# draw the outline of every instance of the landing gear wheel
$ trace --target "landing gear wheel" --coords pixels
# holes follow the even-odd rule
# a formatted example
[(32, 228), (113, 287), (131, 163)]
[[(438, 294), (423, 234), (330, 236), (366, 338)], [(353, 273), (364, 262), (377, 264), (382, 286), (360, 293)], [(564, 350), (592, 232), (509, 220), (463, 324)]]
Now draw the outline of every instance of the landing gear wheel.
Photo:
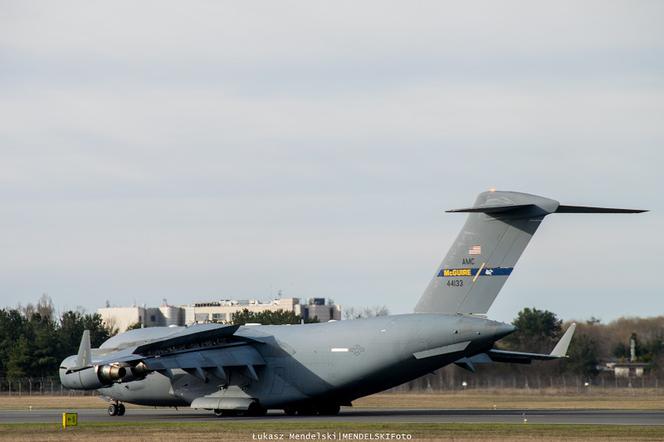
[(331, 404), (329, 405), (325, 405), (319, 408), (319, 414), (325, 416), (331, 416), (338, 415), (338, 414), (340, 410), (340, 406), (335, 404)]
[(257, 402), (252, 402), (249, 406), (247, 410), (247, 415), (256, 417), (257, 416), (265, 416), (268, 410), (263, 407)]
[(223, 410), (219, 409), (213, 409), (215, 416), (220, 417), (224, 416), (224, 414)]
[(118, 406), (115, 404), (110, 404), (107, 410), (110, 417), (111, 416), (117, 416), (118, 414)]
[(118, 404), (117, 407), (117, 415), (120, 416), (124, 416), (125, 412), (125, 408), (124, 404)]
[(295, 416), (297, 413), (297, 409), (292, 407), (288, 407), (284, 408), (284, 413), (289, 416)]

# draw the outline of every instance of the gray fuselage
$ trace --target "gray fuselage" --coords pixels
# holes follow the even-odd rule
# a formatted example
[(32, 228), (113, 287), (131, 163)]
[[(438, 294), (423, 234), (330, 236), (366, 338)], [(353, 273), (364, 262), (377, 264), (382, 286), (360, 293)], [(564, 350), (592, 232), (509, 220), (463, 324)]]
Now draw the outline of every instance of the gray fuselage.
[[(433, 275), (413, 314), (378, 317), (370, 319), (301, 325), (247, 326), (212, 324), (195, 324), (189, 327), (149, 328), (129, 331), (109, 339), (99, 349), (91, 350), (89, 331), (84, 332), (78, 354), (63, 360), (60, 371), (61, 383), (68, 388), (99, 391), (113, 400), (148, 405), (189, 405), (218, 412), (243, 410), (252, 416), (271, 408), (282, 408), (286, 411), (332, 413), (357, 398), (396, 386), (454, 362), (473, 371), (473, 364), (495, 362), (517, 363), (564, 358), (575, 327), (571, 325), (550, 354), (525, 353), (491, 348), (496, 341), (515, 330), (513, 326), (484, 318), (543, 219), (552, 213), (638, 213), (644, 210), (562, 205), (554, 199), (518, 192), (490, 190), (479, 194), (473, 206), (451, 211), (468, 213), (466, 223)], [(110, 415), (116, 415), (117, 407), (109, 407)]]
[[(242, 326), (234, 336), (245, 337), (262, 343), (250, 347), (266, 361), (264, 365), (256, 366), (253, 375), (244, 369), (229, 370), (226, 381), (209, 373), (204, 376), (196, 376), (182, 370), (174, 370), (169, 376), (156, 372), (148, 374), (144, 379), (118, 383), (99, 390), (103, 395), (119, 401), (147, 405), (188, 405), (196, 398), (212, 394), (225, 389), (238, 391), (258, 400), (265, 408), (279, 408), (289, 404), (305, 402), (332, 402), (343, 404), (363, 396), (384, 390), (416, 378), (457, 360), (485, 351), (497, 340), (513, 331), (513, 326), (481, 318), (458, 315), (426, 314), (406, 314), (359, 320), (298, 325), (256, 326)], [(163, 328), (165, 334), (175, 332), (173, 328)], [(197, 350), (204, 357), (208, 350)]]

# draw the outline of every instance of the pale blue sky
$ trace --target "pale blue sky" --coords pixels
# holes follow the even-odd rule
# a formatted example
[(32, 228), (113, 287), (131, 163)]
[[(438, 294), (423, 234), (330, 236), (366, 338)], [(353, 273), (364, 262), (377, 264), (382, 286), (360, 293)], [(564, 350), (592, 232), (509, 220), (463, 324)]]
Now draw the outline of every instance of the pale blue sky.
[(639, 216), (557, 215), (546, 220), (490, 311), (492, 317), (508, 321), (524, 306), (550, 309), (565, 319), (664, 314), (664, 296), (658, 274), (662, 265), (664, 104), (664, 5), (660, 2), (402, 2), (54, 2), (0, 1), (0, 304), (10, 306), (35, 300), (46, 291), (61, 309), (82, 306), (91, 311), (109, 301), (114, 305), (157, 304), (164, 298), (175, 304), (226, 297), (267, 299), (280, 289), (289, 297), (329, 296), (344, 306), (387, 305), (393, 313), (410, 312), (463, 223), (463, 215), (444, 214), (444, 209), (468, 206), (479, 192), (491, 187), (536, 193), (568, 203), (650, 208), (653, 212)]

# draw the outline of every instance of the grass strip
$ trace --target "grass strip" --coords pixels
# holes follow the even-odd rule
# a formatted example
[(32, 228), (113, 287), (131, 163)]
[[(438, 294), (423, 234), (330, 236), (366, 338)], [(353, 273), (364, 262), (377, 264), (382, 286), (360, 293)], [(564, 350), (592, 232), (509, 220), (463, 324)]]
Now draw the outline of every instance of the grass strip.
[(281, 434), (284, 440), (295, 440), (292, 435), (318, 434), (313, 440), (321, 440), (322, 433), (339, 435), (353, 433), (403, 433), (411, 435), (413, 440), (432, 439), (476, 440), (614, 440), (664, 440), (664, 426), (608, 425), (568, 424), (502, 424), (479, 423), (475, 424), (419, 423), (377, 423), (333, 422), (254, 422), (242, 422), (122, 422), (105, 423), (100, 422), (82, 423), (77, 427), (63, 431), (57, 424), (0, 424), (0, 439), (19, 440), (97, 439), (112, 440), (153, 440), (157, 439), (174, 440), (214, 439), (227, 438), (231, 439), (268, 440), (278, 439)]

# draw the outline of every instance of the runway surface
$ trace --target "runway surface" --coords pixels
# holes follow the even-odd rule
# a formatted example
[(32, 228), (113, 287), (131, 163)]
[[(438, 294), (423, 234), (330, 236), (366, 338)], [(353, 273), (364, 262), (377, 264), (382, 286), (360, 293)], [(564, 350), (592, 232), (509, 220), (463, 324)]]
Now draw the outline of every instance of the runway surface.
[[(124, 417), (109, 417), (105, 409), (89, 409), (71, 410), (79, 413), (79, 422), (203, 422), (207, 421), (298, 422), (312, 421), (321, 422), (413, 423), (522, 423), (526, 418), (528, 423), (551, 424), (602, 424), (625, 425), (664, 425), (664, 411), (583, 410), (487, 410), (394, 409), (343, 408), (339, 416), (287, 416), (280, 412), (274, 411), (263, 417), (215, 417), (211, 412), (182, 409), (178, 411), (171, 409), (130, 409)], [(61, 423), (61, 413), (66, 410), (46, 409), (37, 410), (0, 410), (0, 423)]]

